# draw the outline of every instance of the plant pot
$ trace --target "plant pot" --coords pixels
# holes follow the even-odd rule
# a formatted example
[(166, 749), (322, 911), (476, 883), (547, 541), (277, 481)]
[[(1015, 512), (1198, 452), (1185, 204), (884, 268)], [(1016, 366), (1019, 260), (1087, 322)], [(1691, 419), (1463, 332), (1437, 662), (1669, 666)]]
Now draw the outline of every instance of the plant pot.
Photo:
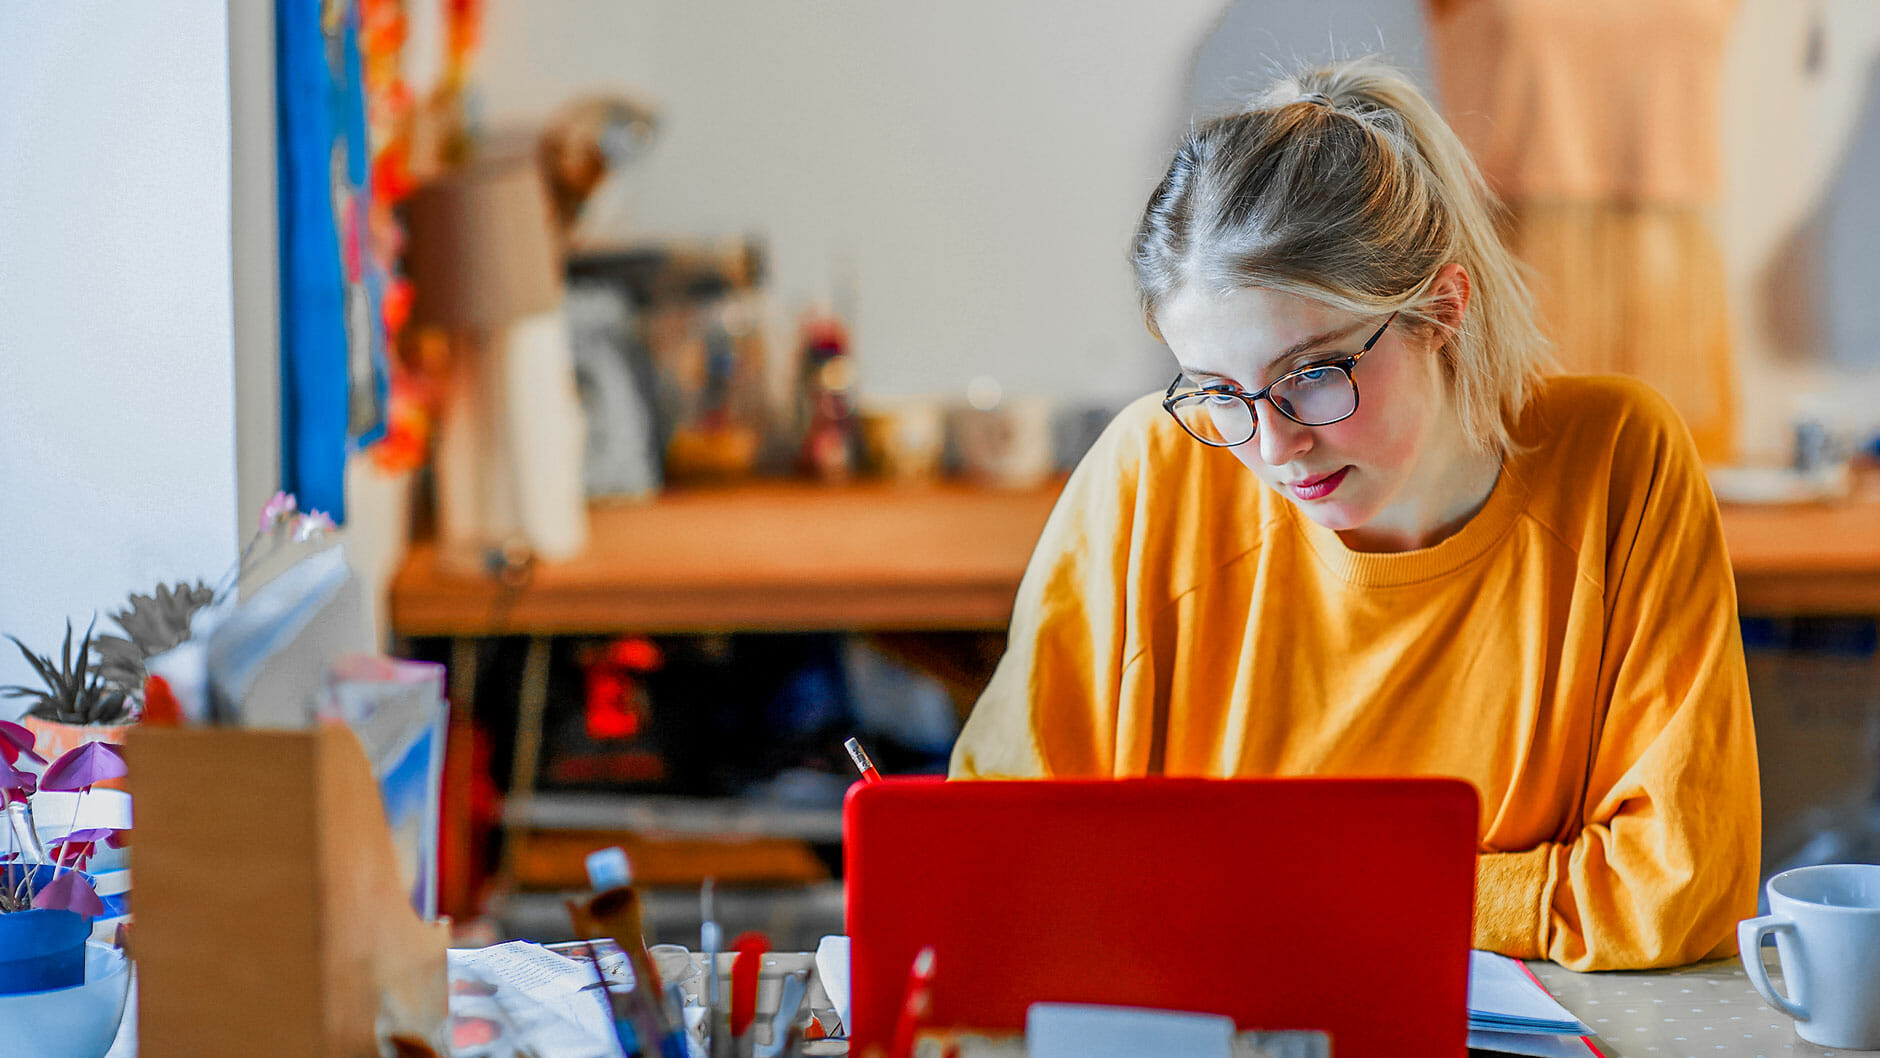
[(33, 909), (0, 914), (0, 996), (67, 988), (81, 984), (85, 978), (85, 947), (91, 928), (89, 919), (70, 911)]
[[(103, 910), (99, 918), (106, 919), (124, 916), (129, 913), (128, 893), (120, 890), (108, 894), (99, 893)], [(34, 876), (31, 884), (35, 894), (61, 873), (74, 873), (74, 867), (56, 867), (50, 863), (31, 866)], [(78, 871), (95, 890), (99, 887), (101, 872), (96, 869), (95, 860), (86, 869)]]
[[(117, 724), (77, 725), (26, 715), (18, 721), (34, 733), (36, 740), (34, 750), (50, 763), (63, 754), (88, 742), (102, 742), (122, 747), (127, 734), (135, 725), (135, 721)], [(112, 779), (97, 784), (98, 788), (124, 789), (123, 779)]]
[(128, 961), (123, 952), (105, 944), (93, 943), (84, 947), (82, 981), (73, 987), (0, 997), (0, 1058), (103, 1058), (115, 1041), (124, 1012), (130, 978)]

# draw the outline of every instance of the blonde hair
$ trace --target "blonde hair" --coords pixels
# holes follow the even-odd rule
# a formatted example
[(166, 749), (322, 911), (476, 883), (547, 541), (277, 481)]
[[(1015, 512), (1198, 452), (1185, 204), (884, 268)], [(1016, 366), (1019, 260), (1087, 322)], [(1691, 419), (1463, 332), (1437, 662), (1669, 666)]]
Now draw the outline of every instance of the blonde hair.
[[(1200, 123), (1186, 137), (1148, 203), (1134, 240), (1133, 255), (1146, 323), (1160, 337), (1155, 313), (1189, 283), (1219, 292), (1251, 286), (1294, 293), (1358, 315), (1400, 314), (1398, 319), (1444, 332), (1438, 355), (1466, 434), (1484, 451), (1504, 453), (1510, 449), (1509, 424), (1525, 404), (1550, 355), (1519, 265), (1496, 233), (1493, 198), (1471, 156), (1424, 96), (1397, 70), (1368, 57), (1310, 69), (1277, 81), (1251, 108)], [(1430, 281), (1442, 265), (1460, 263), (1470, 278), (1471, 298), (1454, 327), (1440, 319)]]

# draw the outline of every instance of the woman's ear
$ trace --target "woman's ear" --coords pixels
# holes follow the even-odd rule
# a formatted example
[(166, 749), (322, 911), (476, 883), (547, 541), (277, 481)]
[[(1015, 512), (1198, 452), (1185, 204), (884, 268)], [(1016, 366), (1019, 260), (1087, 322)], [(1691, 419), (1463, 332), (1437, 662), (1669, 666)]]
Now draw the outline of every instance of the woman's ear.
[(1465, 316), (1472, 294), (1472, 285), (1466, 268), (1459, 263), (1452, 262), (1441, 267), (1433, 278), (1429, 292), (1432, 299), (1427, 313), (1444, 331), (1452, 333), (1459, 328)]

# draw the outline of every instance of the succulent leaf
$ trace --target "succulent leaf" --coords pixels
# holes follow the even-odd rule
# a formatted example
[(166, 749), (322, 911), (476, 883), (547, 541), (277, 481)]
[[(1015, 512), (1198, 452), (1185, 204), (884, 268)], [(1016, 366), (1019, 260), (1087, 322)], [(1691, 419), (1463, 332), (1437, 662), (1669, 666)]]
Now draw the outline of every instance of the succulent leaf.
[(214, 590), (199, 580), (193, 584), (178, 581), (174, 586), (160, 582), (151, 595), (131, 594), (127, 608), (110, 615), (129, 639), (108, 635), (100, 636), (94, 646), (106, 683), (134, 699), (140, 697), (146, 672), (144, 660), (172, 649), (189, 638), (191, 621), (196, 613), (214, 601)]
[(8, 636), (26, 657), (40, 678), (43, 687), (12, 686), (0, 688), (0, 696), (35, 699), (26, 713), (39, 718), (78, 725), (91, 725), (123, 722), (131, 716), (131, 705), (123, 691), (105, 686), (99, 672), (91, 668), (89, 660), (92, 636), (90, 626), (79, 647), (77, 663), (73, 661), (71, 647), (71, 624), (68, 619), (60, 661), (55, 663), (50, 656), (36, 655), (15, 637)]

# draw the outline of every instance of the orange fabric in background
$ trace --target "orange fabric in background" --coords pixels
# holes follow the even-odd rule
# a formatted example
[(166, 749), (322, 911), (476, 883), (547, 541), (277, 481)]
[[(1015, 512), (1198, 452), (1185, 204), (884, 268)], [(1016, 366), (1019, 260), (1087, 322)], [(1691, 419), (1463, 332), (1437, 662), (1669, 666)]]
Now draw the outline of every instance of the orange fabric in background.
[(1531, 267), (1545, 332), (1556, 344), (1560, 364), (1574, 373), (1624, 373), (1642, 379), (1664, 394), (1686, 420), (1704, 460), (1725, 463), (1736, 455), (1739, 381), (1732, 353), (1724, 266), (1707, 213), (1722, 193), (1721, 96), (1725, 45), (1738, 0), (1427, 0), (1433, 64), (1445, 117), (1475, 158), (1491, 188), (1510, 209), (1509, 247)]
[(1432, 60), (1444, 116), (1474, 156), (1493, 190), (1505, 199), (1652, 202), (1686, 206), (1712, 203), (1721, 193), (1721, 103), (1724, 51), (1738, 0), (1427, 0)]
[(1509, 247), (1533, 269), (1530, 278), (1545, 332), (1554, 343), (1559, 361), (1575, 373), (1626, 374), (1647, 382), (1670, 401), (1688, 424), (1701, 459), (1725, 463), (1734, 456), (1739, 414), (1723, 258), (1706, 219), (1697, 209), (1592, 203), (1524, 202), (1512, 209), (1505, 233)]
[(1470, 780), (1482, 795), (1475, 945), (1521, 957), (1546, 957), (1577, 970), (1673, 965), (1733, 953), (1735, 921), (1755, 913), (1760, 819), (1755, 747), (1732, 577), (1714, 503), (1687, 433), (1662, 398), (1629, 379), (1558, 378), (1548, 382), (1514, 429), (1524, 451), (1509, 458), (1485, 507), (1457, 534), (1428, 549), (1395, 554), (1355, 553), (1257, 480), (1229, 452), (1196, 444), (1148, 397), (1123, 412), (1072, 477), (1043, 534), (1018, 594), (1008, 651), (957, 742), (954, 777), (1445, 775)]

